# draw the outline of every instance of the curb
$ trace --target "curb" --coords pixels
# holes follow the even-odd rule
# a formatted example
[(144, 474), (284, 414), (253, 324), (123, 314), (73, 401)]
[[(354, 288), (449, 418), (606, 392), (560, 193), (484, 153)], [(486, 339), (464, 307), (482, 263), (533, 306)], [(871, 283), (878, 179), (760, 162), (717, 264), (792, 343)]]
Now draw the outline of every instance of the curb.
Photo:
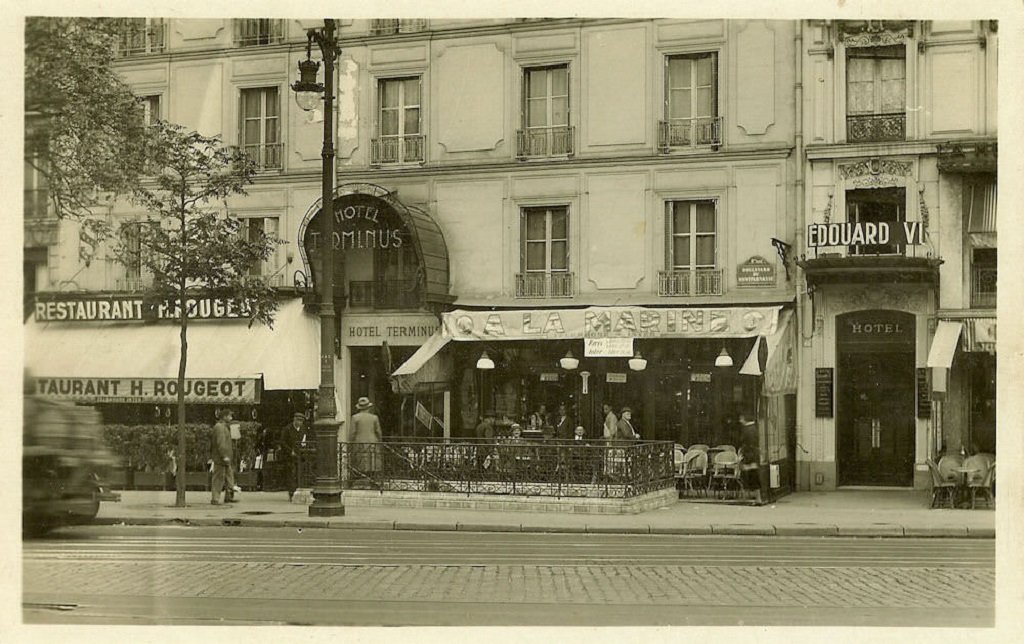
[(844, 536), (867, 537), (901, 537), (905, 536), (903, 526), (894, 524), (882, 524), (873, 526), (840, 526), (838, 530), (838, 536)]
[(651, 534), (652, 528), (648, 526), (615, 527), (613, 526), (598, 526), (586, 525), (584, 530), (588, 533), (595, 534)]
[(650, 534), (675, 535), (709, 535), (713, 534), (712, 528), (709, 524), (704, 526), (692, 526), (668, 527), (650, 526)]
[(451, 523), (412, 523), (394, 522), (394, 530), (430, 531), (455, 531), (457, 528), (457, 524)]
[(521, 532), (528, 533), (587, 533), (586, 526), (566, 526), (558, 527), (554, 526), (528, 525), (525, 524), (520, 527)]
[(724, 525), (718, 524), (711, 524), (712, 534), (731, 535), (741, 535), (748, 536), (752, 535), (769, 536), (776, 536), (776, 530), (773, 525), (761, 526), (750, 524), (728, 524)]
[(818, 537), (827, 536), (831, 537), (838, 536), (838, 526), (834, 525), (814, 524), (797, 524), (789, 525), (775, 526), (775, 534), (778, 536), (809, 536)]
[(513, 524), (480, 524), (458, 523), (455, 530), (462, 532), (521, 532), (521, 526)]

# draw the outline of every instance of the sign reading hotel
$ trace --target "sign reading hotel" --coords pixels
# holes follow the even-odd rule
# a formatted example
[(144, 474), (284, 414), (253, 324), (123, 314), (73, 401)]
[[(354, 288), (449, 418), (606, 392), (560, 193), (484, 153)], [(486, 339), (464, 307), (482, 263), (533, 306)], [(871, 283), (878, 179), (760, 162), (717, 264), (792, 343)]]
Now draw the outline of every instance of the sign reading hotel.
[(850, 246), (881, 245), (891, 244), (904, 245), (919, 245), (924, 243), (924, 228), (921, 222), (911, 222), (873, 222), (814, 224), (808, 226), (807, 247)]
[[(334, 219), (333, 246), (335, 250), (372, 249), (377, 250), (400, 249), (410, 241), (405, 226), (387, 203), (378, 197), (361, 194), (350, 194), (336, 200), (334, 206)], [(324, 241), (318, 224), (309, 226), (304, 230), (303, 241), (304, 245), (311, 258), (316, 256)]]
[(604, 338), (717, 338), (767, 336), (773, 334), (777, 329), (780, 306), (767, 307), (691, 308), (597, 307), (555, 310), (479, 311), (456, 310), (442, 314), (443, 335), (452, 340), (502, 340)]
[[(178, 388), (176, 379), (120, 378), (84, 378), (78, 377), (56, 378), (36, 377), (35, 382), (35, 393), (46, 398), (95, 403), (177, 403)], [(260, 390), (255, 379), (212, 379), (185, 379), (184, 391), (186, 403), (217, 404), (259, 403), (260, 399)]]
[[(37, 300), (35, 304), (35, 320), (41, 322), (55, 321), (70, 322), (169, 320), (178, 319), (179, 307), (165, 304), (153, 305), (146, 302), (140, 296), (111, 296), (103, 298), (70, 296), (56, 299)], [(249, 309), (233, 301), (209, 297), (199, 297), (186, 299), (186, 305), (190, 311), (189, 316), (193, 319), (232, 319), (249, 317)]]
[(420, 346), (439, 329), (437, 318), (431, 315), (412, 315), (374, 316), (353, 314), (341, 317), (341, 342), (348, 346), (379, 346), (383, 340), (394, 346)]

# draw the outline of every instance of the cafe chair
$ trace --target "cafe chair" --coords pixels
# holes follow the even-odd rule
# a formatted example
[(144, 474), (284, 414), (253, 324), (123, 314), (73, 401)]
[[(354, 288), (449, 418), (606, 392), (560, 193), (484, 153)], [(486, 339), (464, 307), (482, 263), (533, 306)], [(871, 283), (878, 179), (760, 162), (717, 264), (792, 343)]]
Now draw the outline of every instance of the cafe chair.
[(989, 506), (994, 508), (994, 501), (993, 486), (995, 478), (995, 463), (991, 463), (980, 478), (969, 480), (968, 485), (971, 495), (971, 508), (976, 509), (977, 495), (980, 493), (984, 495)]
[(944, 480), (953, 480), (954, 482), (959, 478), (959, 474), (956, 470), (962, 466), (963, 461), (959, 455), (945, 454), (938, 460), (938, 469)]
[(707, 479), (708, 457), (707, 451), (702, 450), (698, 450), (692, 448), (686, 452), (683, 467), (683, 472), (682, 476), (684, 492), (688, 491), (698, 495), (704, 492)]
[(715, 451), (722, 452), (726, 451), (733, 452), (738, 452), (735, 446), (727, 444), (722, 444), (714, 447), (711, 451)]
[(950, 508), (954, 508), (957, 489), (957, 481), (955, 477), (948, 478), (944, 477), (938, 465), (931, 459), (926, 460), (932, 480), (932, 496), (930, 508), (935, 508), (937, 503), (944, 498), (948, 503)]
[(709, 446), (705, 444), (695, 444), (686, 449), (688, 451), (692, 451), (697, 450), (707, 452), (710, 450)]
[(737, 453), (733, 451), (722, 451), (715, 455), (712, 466), (712, 473), (707, 487), (716, 489), (716, 495), (720, 491), (723, 497), (727, 495), (731, 486), (738, 493), (745, 490), (742, 479), (741, 460)]
[(673, 457), (675, 476), (676, 479), (682, 479), (684, 472), (684, 468), (686, 449), (681, 445), (675, 443)]

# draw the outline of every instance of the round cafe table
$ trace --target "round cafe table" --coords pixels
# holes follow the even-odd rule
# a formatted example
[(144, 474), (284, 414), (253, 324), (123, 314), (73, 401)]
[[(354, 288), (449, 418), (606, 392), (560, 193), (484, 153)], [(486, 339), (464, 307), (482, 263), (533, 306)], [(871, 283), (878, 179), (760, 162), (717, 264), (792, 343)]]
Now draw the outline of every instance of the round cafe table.
[(969, 467), (958, 467), (952, 469), (960, 475), (960, 479), (957, 483), (958, 498), (957, 503), (958, 507), (970, 507), (968, 480), (970, 474), (981, 471), (977, 468)]

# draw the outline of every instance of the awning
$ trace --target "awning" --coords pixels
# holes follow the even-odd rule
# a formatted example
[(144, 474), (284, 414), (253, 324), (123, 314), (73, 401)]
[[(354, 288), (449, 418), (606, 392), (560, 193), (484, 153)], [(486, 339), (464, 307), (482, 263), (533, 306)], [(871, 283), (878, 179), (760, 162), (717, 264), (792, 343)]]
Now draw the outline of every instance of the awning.
[[(188, 347), (187, 378), (252, 379), (262, 377), (264, 390), (316, 389), (319, 384), (319, 319), (305, 313), (301, 299), (291, 299), (280, 304), (272, 329), (256, 323), (250, 328), (244, 320), (223, 321), (197, 320), (190, 323), (188, 330)], [(110, 378), (171, 379), (177, 377), (179, 357), (179, 329), (174, 323), (94, 323), (38, 322), (31, 320), (25, 325), (25, 365), (33, 377), (68, 378)]]
[(407, 360), (394, 371), (391, 378), (393, 388), (396, 393), (411, 393), (419, 383), (434, 382), (446, 382), (450, 376), (443, 358), (439, 353), (443, 347), (451, 340), (439, 329)]
[(973, 317), (964, 319), (964, 350), (971, 352), (979, 352), (996, 353), (996, 317)]
[(793, 351), (795, 330), (792, 311), (782, 311), (775, 332), (764, 336), (758, 336), (753, 346), (739, 372), (740, 374), (757, 376), (762, 375), (761, 362), (762, 343), (766, 354), (764, 372), (764, 394), (796, 393), (796, 371), (795, 356)]
[(927, 360), (926, 366), (932, 368), (950, 368), (954, 357), (963, 325), (959, 322), (939, 321), (934, 336)]

